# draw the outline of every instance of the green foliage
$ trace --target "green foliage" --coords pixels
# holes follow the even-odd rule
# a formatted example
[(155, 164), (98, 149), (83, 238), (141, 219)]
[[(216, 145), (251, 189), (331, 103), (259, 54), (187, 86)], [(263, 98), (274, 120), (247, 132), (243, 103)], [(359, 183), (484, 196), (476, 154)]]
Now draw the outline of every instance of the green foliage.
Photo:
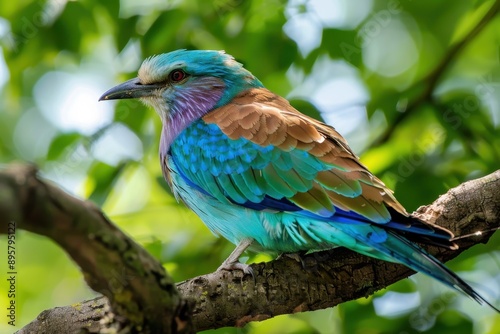
[[(497, 170), (500, 159), (500, 22), (498, 14), (499, 1), (483, 0), (436, 1), (376, 0), (359, 3), (337, 0), (335, 8), (324, 5), (330, 1), (265, 1), (219, 0), (212, 2), (191, 0), (181, 1), (42, 1), (2, 1), (0, 5), (0, 42), (6, 66), (0, 59), (0, 103), (0, 163), (29, 159), (38, 163), (45, 177), (52, 179), (72, 193), (98, 203), (116, 223), (162, 261), (177, 281), (214, 270), (232, 249), (232, 245), (211, 235), (196, 216), (175, 201), (162, 180), (157, 154), (160, 123), (155, 114), (136, 101), (119, 101), (111, 112), (109, 103), (93, 104), (105, 89), (134, 75), (144, 57), (180, 48), (223, 49), (237, 58), (270, 89), (289, 98), (298, 109), (317, 118), (340, 121), (332, 123), (347, 137), (368, 167), (395, 190), (395, 195), (409, 211), (431, 202), (450, 187)], [(500, 318), (460, 296), (449, 297), (449, 291), (417, 274), (415, 284), (406, 280), (393, 286), (401, 295), (401, 309), (412, 292), (419, 295), (419, 303), (396, 314), (381, 314), (372, 302), (385, 294), (343, 304), (335, 309), (279, 317), (260, 323), (252, 323), (241, 329), (223, 329), (206, 333), (413, 333), (419, 331), (442, 333), (499, 333)], [(92, 295), (74, 264), (51, 241), (22, 231), (19, 235), (18, 327), (27, 323), (44, 309), (77, 302)], [(500, 272), (497, 234), (488, 245), (479, 247), (449, 263), (472, 281), (494, 288)], [(343, 89), (316, 96), (333, 79), (354, 81), (367, 92), (366, 107), (356, 118), (346, 107), (356, 107), (360, 102), (343, 98), (352, 92)], [(110, 123), (123, 125), (121, 138), (109, 138)], [(337, 69), (333, 74), (316, 66), (324, 58)], [(55, 72), (67, 74), (82, 85), (72, 87), (66, 77), (44, 76)], [(98, 91), (76, 97), (88, 87), (87, 74)], [(41, 90), (46, 85), (71, 88), (63, 95), (59, 89)], [(0, 332), (13, 331), (0, 317)], [(86, 105), (77, 115), (71, 110), (80, 104)], [(7, 297), (1, 293), (0, 305), (6, 305)], [(0, 280), (0, 291), (6, 291), (6, 282)], [(253, 255), (250, 260), (259, 261), (266, 258)], [(94, 115), (97, 108), (104, 120)]]

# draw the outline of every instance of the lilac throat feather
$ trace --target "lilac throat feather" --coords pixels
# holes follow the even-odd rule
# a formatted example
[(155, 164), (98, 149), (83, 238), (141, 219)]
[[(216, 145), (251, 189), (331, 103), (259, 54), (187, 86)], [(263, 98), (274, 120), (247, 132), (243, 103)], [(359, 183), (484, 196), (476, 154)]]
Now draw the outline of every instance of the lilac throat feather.
[(154, 106), (156, 110), (161, 109), (159, 113), (163, 124), (160, 142), (160, 153), (162, 156), (166, 154), (175, 138), (189, 125), (194, 121), (200, 118), (213, 109), (223, 94), (225, 88), (225, 84), (222, 80), (212, 77), (206, 77), (202, 78), (195, 78), (188, 89), (176, 88), (172, 99), (167, 100), (169, 103), (165, 103), (165, 99), (158, 104), (155, 98), (145, 102)]

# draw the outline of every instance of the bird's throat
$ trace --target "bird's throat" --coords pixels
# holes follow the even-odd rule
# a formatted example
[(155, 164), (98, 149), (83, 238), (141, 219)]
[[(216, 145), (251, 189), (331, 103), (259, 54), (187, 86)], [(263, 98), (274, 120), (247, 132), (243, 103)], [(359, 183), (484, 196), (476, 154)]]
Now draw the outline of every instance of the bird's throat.
[(177, 136), (191, 124), (202, 117), (214, 108), (223, 95), (225, 86), (222, 81), (213, 77), (199, 79), (196, 83), (186, 88), (177, 90), (172, 104), (170, 105), (168, 117), (162, 120), (163, 124), (160, 145), (160, 153), (164, 154), (169, 151), (170, 146)]

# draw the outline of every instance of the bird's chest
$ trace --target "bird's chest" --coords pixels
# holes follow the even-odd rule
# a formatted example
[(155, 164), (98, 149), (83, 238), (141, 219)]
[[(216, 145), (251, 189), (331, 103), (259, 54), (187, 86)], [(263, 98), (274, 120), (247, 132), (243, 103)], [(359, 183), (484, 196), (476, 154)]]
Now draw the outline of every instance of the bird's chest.
[(223, 177), (229, 175), (241, 173), (250, 168), (258, 153), (269, 152), (271, 148), (263, 148), (243, 138), (233, 140), (223, 133), (217, 125), (205, 123), (201, 118), (188, 127), (177, 136), (168, 149), (168, 153), (172, 161), (177, 167), (181, 175), (207, 191), (206, 186), (211, 183), (209, 179)]
[[(193, 177), (201, 172), (206, 173), (217, 173), (217, 163), (225, 153), (227, 151), (226, 138), (217, 126), (207, 124), (201, 119), (194, 122), (181, 132), (168, 146), (164, 145), (160, 145), (160, 159), (164, 176), (176, 197), (184, 199), (188, 191), (203, 191)], [(163, 134), (162, 139), (167, 135)]]
[(227, 149), (227, 138), (217, 126), (213, 124), (207, 124), (202, 120), (198, 120), (188, 127), (178, 135), (172, 143), (169, 150), (170, 154), (177, 164), (183, 169), (187, 169), (194, 171), (207, 168), (207, 159), (216, 159), (222, 156)]

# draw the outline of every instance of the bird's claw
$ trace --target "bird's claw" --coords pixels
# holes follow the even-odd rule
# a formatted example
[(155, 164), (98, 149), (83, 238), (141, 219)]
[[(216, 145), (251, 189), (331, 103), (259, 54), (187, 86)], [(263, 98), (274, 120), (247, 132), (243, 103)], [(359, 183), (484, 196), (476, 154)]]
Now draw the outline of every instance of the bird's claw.
[(277, 259), (279, 259), (283, 257), (286, 257), (295, 260), (297, 262), (299, 262), (303, 263), (302, 255), (297, 252), (295, 253), (283, 253), (278, 256)]
[(311, 258), (311, 256), (306, 256), (308, 252), (298, 252), (294, 253), (284, 253), (279, 256), (282, 256), (287, 257), (301, 263), (302, 269), (306, 270), (310, 270), (317, 271), (318, 260), (314, 254)]
[(255, 279), (253, 270), (250, 265), (244, 264), (240, 262), (226, 262), (226, 261), (221, 264), (217, 270), (218, 271), (224, 270), (229, 271), (233, 271), (238, 270), (242, 271), (245, 275), (251, 275)]
[(254, 273), (252, 269), (249, 265), (241, 263), (238, 260), (241, 255), (252, 243), (254, 239), (242, 239), (238, 245), (229, 256), (221, 265), (217, 270), (217, 272), (224, 270), (229, 271), (240, 270), (246, 275), (248, 274), (252, 276), (255, 283), (255, 278)]

